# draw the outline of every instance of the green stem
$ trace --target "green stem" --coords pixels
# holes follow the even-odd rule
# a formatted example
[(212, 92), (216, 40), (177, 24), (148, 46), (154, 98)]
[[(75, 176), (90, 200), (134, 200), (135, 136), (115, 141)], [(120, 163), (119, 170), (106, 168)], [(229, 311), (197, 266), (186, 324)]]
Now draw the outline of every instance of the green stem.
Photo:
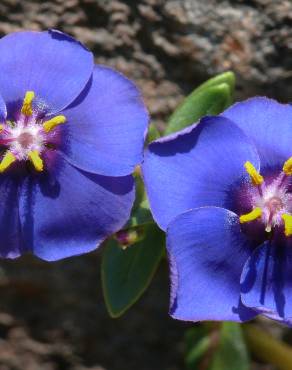
[(249, 349), (254, 356), (261, 360), (265, 362), (276, 366), (280, 370), (292, 370), (292, 347), (276, 339), (255, 325), (251, 324), (246, 324), (242, 326), (247, 345)]

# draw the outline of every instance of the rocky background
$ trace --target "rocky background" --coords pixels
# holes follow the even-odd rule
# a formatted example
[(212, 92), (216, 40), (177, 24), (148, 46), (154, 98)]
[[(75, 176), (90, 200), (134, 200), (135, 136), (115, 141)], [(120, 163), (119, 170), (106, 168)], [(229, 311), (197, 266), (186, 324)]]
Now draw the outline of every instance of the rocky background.
[[(292, 2), (288, 0), (151, 0), (57, 0), (53, 1), (23, 0), (0, 0), (0, 34), (26, 29), (40, 30), (50, 28), (57, 28), (70, 34), (82, 41), (95, 53), (96, 61), (116, 68), (135, 80), (142, 90), (154, 122), (161, 126), (180, 101), (198, 84), (216, 73), (231, 69), (237, 74), (237, 99), (242, 99), (259, 93), (287, 102), (292, 101)], [(168, 294), (167, 263), (162, 265), (149, 290), (138, 304), (119, 320), (109, 319), (104, 306), (100, 284), (99, 251), (89, 255), (49, 264), (27, 257), (11, 262), (1, 261), (0, 269), (0, 370), (137, 370), (183, 370), (183, 341), (184, 329), (189, 325), (169, 319), (167, 314)], [(270, 370), (270, 366), (256, 365), (255, 369)]]

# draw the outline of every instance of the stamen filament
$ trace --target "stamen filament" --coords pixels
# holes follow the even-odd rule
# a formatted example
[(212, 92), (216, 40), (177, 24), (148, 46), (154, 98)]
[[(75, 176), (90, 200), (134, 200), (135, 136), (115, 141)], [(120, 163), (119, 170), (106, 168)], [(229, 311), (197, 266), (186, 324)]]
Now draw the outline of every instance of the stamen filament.
[(246, 162), (245, 162), (244, 166), (247, 172), (251, 178), (253, 185), (258, 186), (262, 184), (264, 180), (263, 176), (261, 176), (252, 164), (252, 163), (248, 161)]
[(262, 209), (258, 207), (256, 208), (255, 208), (250, 212), (246, 214), (242, 215), (241, 215), (239, 219), (240, 223), (244, 223), (256, 220), (256, 219), (261, 217), (262, 215)]
[(21, 111), (24, 115), (28, 116), (32, 115), (33, 112), (32, 107), (32, 102), (35, 96), (35, 93), (32, 91), (27, 91), (25, 95), (25, 96), (21, 110)]
[(63, 115), (59, 115), (43, 123), (43, 127), (46, 133), (50, 132), (52, 130), (57, 126), (66, 122), (66, 117)]
[(282, 218), (284, 222), (285, 230), (284, 229), (285, 235), (286, 236), (288, 237), (292, 235), (292, 215), (288, 214), (282, 214)]
[(269, 233), (272, 231), (272, 222), (274, 214), (273, 212), (270, 212), (267, 223), (265, 230), (268, 234)]
[(29, 152), (28, 156), (30, 160), (34, 166), (35, 168), (38, 172), (42, 172), (43, 170), (43, 161), (40, 156), (39, 152), (36, 150)]
[(292, 174), (292, 157), (291, 157), (284, 163), (283, 167), (283, 171), (286, 175), (291, 176)]
[(16, 157), (11, 153), (13, 152), (7, 151), (2, 159), (2, 161), (0, 163), (0, 173), (2, 173), (11, 166), (11, 164), (15, 162), (16, 161)]

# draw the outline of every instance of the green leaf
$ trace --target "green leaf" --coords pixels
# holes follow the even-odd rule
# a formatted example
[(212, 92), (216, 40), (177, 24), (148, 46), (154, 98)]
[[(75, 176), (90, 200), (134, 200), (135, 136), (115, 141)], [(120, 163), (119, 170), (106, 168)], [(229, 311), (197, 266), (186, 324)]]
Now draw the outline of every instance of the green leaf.
[(196, 88), (193, 92), (193, 93), (197, 93), (207, 88), (222, 84), (222, 83), (226, 83), (229, 87), (230, 89), (231, 95), (233, 95), (235, 87), (235, 76), (233, 72), (229, 71), (227, 71), (207, 80), (207, 81), (202, 84)]
[(135, 194), (135, 199), (132, 211), (132, 213), (136, 211), (140, 206), (142, 202), (146, 199), (145, 189), (144, 188), (144, 184), (140, 174), (141, 169), (137, 167), (136, 171), (134, 172), (135, 188), (136, 189)]
[(126, 230), (128, 228), (146, 224), (149, 223), (154, 223), (146, 195), (143, 181), (138, 171), (135, 175), (136, 194), (134, 203), (130, 218), (128, 222), (125, 226)]
[(126, 223), (126, 228), (134, 227), (151, 223), (154, 223), (152, 215), (149, 207), (149, 203), (147, 199), (144, 199), (139, 205), (137, 208), (133, 209), (132, 214), (127, 224)]
[(120, 316), (137, 301), (149, 285), (161, 259), (164, 252), (165, 238), (164, 233), (154, 224), (144, 225), (145, 238), (137, 243), (130, 246), (124, 250), (118, 245), (117, 241), (113, 239), (109, 241), (105, 248), (102, 259), (102, 267), (101, 271), (102, 277), (103, 293), (108, 311), (111, 317), (115, 318)]
[(226, 109), (232, 102), (232, 94), (230, 86), (226, 83), (221, 83), (221, 84), (212, 86), (202, 89), (197, 89), (187, 97), (171, 116), (166, 127), (165, 134), (169, 134), (180, 130), (198, 121), (202, 117), (206, 115), (217, 115)]
[(208, 352), (211, 346), (211, 340), (209, 336), (205, 326), (196, 326), (190, 329), (185, 332), (185, 345), (186, 349), (185, 362), (187, 370), (192, 370), (199, 369), (200, 364), (204, 355)]
[(210, 337), (206, 336), (201, 338), (188, 354), (185, 359), (187, 369), (194, 370), (198, 368), (201, 362), (202, 358), (207, 352), (211, 346), (211, 342)]
[(185, 339), (186, 354), (185, 358), (186, 368), (190, 370), (208, 369), (209, 370), (249, 370), (249, 358), (242, 332), (240, 324), (229, 322), (225, 322), (221, 324), (207, 323), (193, 327), (186, 332)]
[(213, 360), (208, 370), (249, 370), (250, 368), (249, 358), (246, 346), (243, 337), (242, 331), (240, 325), (236, 323), (230, 322), (224, 322), (222, 326), (220, 333), (219, 345), (217, 350), (214, 355)]
[(151, 143), (150, 142), (157, 139), (161, 136), (159, 131), (157, 127), (152, 123), (149, 125), (147, 137), (147, 143)]

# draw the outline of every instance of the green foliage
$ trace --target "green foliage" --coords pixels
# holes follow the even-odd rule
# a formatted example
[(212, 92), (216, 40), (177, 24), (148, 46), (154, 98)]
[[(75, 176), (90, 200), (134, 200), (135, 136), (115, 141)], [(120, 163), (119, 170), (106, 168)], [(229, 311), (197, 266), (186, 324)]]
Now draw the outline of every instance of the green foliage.
[(203, 358), (208, 352), (211, 347), (211, 339), (208, 334), (206, 327), (202, 325), (190, 329), (186, 331), (185, 336), (185, 342), (186, 352), (185, 361), (187, 370), (197, 370), (202, 363)]
[(231, 71), (227, 71), (209, 79), (205, 82), (196, 88), (193, 93), (197, 93), (207, 88), (219, 85), (223, 83), (226, 83), (230, 88), (230, 90), (232, 95), (234, 94), (235, 84), (235, 76), (233, 72)]
[(134, 205), (131, 214), (131, 216), (125, 228), (135, 227), (141, 225), (154, 222), (152, 216), (149, 206), (149, 204), (146, 196), (143, 182), (139, 172), (140, 170), (135, 174), (135, 179), (136, 193)]
[(281, 337), (277, 338), (266, 331), (262, 329), (258, 326), (253, 324), (248, 323), (243, 325), (243, 329), (245, 340), (249, 349), (254, 356), (258, 359), (265, 363), (272, 365), (278, 370), (292, 370), (292, 346), (282, 341)]
[[(140, 168), (138, 166), (134, 174), (136, 186), (136, 197), (130, 219), (123, 230), (116, 234), (114, 238), (109, 241), (105, 248), (102, 261), (102, 279), (104, 296), (109, 313), (113, 317), (119, 317), (136, 302), (148, 286), (156, 270), (164, 251), (165, 240), (164, 233), (157, 228), (152, 217), (140, 172)], [(206, 114), (218, 114), (231, 104), (235, 79), (232, 72), (226, 72), (208, 80), (193, 91), (176, 110), (171, 117), (165, 132), (167, 134), (177, 131), (197, 121)], [(209, 346), (209, 337), (204, 337), (198, 346), (192, 350), (190, 362), (199, 357), (204, 348)], [(160, 133), (154, 125), (150, 124), (146, 141), (148, 143), (160, 137)]]
[(156, 126), (152, 123), (149, 125), (147, 137), (147, 143), (149, 143), (153, 141), (154, 140), (158, 139), (160, 137), (160, 133)]
[(242, 332), (241, 327), (239, 324), (231, 322), (224, 322), (221, 329), (220, 334), (219, 345), (217, 350), (214, 355), (212, 363), (209, 370), (248, 370), (250, 369), (248, 352), (244, 341)]
[(185, 359), (187, 370), (198, 370), (202, 369), (213, 370), (249, 370), (250, 366), (249, 357), (243, 337), (240, 324), (229, 322), (224, 322), (219, 330), (207, 330), (206, 326), (202, 325), (189, 330), (186, 335), (186, 357)]
[(235, 79), (233, 72), (226, 72), (215, 77), (207, 81), (194, 90), (188, 97), (187, 96), (171, 116), (166, 127), (165, 134), (169, 134), (180, 130), (198, 121), (202, 117), (206, 115), (215, 115), (219, 114), (232, 104)]
[(145, 238), (131, 245), (125, 249), (121, 248), (117, 241), (113, 239), (109, 241), (103, 254), (102, 265), (102, 280), (104, 297), (108, 311), (111, 317), (115, 318), (120, 316), (138, 300), (150, 283), (164, 252), (165, 238), (163, 232), (159, 230), (157, 226), (153, 224), (144, 225)]
[(137, 209), (132, 212), (132, 215), (128, 223), (127, 222), (127, 227), (135, 227), (141, 225), (143, 225), (154, 222), (152, 216), (151, 212), (149, 208), (149, 204), (147, 199), (146, 199), (142, 201)]

